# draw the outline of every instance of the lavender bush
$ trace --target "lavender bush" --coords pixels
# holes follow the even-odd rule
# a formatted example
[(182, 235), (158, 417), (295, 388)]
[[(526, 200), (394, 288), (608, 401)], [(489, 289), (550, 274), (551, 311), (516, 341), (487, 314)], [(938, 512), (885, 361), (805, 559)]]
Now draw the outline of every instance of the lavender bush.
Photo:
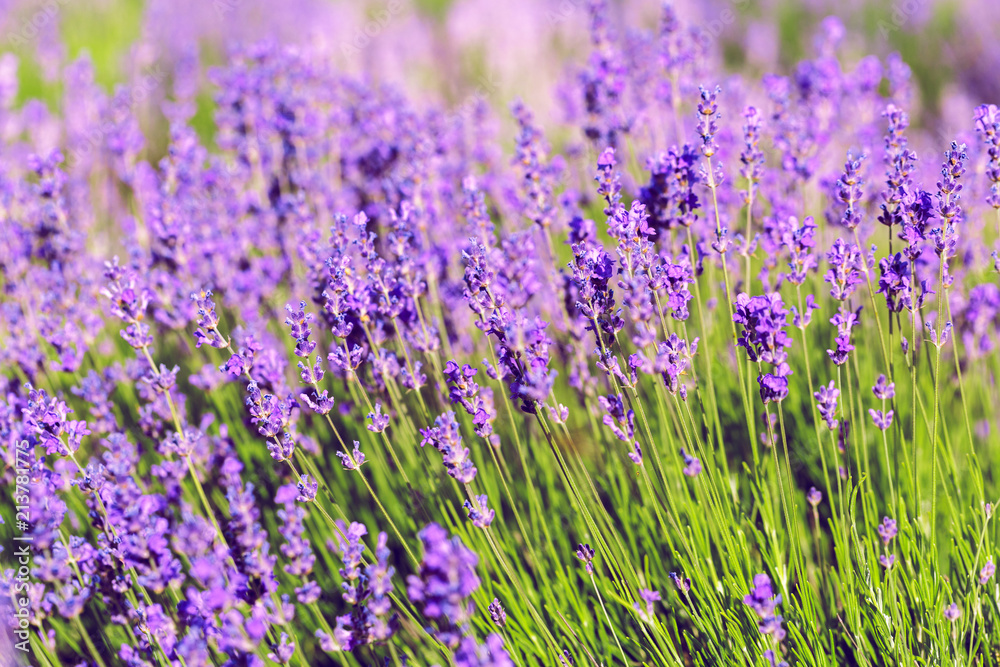
[[(309, 37), (353, 10), (296, 0), (270, 21), (266, 3), (225, 1), (206, 8), (150, 2), (135, 22), (129, 65), (107, 69), (107, 50), (81, 56), (66, 2), (11, 10), (4, 18), (10, 52), (0, 56), (0, 380), (3, 664), (187, 667), (292, 664), (528, 667), (538, 665), (1000, 665), (1000, 590), (994, 575), (1000, 537), (992, 520), (1000, 491), (1000, 115), (996, 85), (976, 70), (997, 51), (954, 48), (937, 70), (886, 49), (928, 31), (921, 7), (873, 20), (860, 9), (836, 19), (822, 1), (794, 9), (743, 3), (647, 10), (602, 1), (533, 4), (536, 67), (522, 79), (445, 68), (406, 92), (434, 56), (427, 35), (478, 35), (493, 54), (485, 3), (371, 6), (339, 44)], [(816, 19), (810, 43), (768, 58), (760, 32), (782, 24), (781, 11)], [(961, 27), (971, 3), (947, 10)]]

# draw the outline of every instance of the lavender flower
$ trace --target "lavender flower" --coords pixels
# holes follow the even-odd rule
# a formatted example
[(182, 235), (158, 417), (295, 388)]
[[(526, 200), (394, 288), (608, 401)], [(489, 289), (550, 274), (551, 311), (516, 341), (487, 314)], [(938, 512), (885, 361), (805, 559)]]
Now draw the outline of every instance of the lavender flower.
[(638, 601), (632, 604), (634, 609), (645, 622), (651, 623), (653, 618), (653, 609), (655, 603), (661, 601), (661, 595), (658, 591), (644, 588), (639, 588), (639, 596), (645, 605), (641, 608)]
[(898, 532), (897, 522), (889, 517), (884, 517), (882, 523), (877, 527), (877, 531), (883, 542), (887, 547), (893, 538), (894, 539)]
[(735, 301), (733, 320), (742, 326), (742, 331), (737, 341), (738, 345), (746, 350), (750, 360), (759, 364), (770, 364), (773, 372), (758, 375), (761, 399), (766, 403), (783, 400), (788, 394), (788, 377), (792, 372), (787, 363), (787, 349), (791, 344), (791, 340), (784, 331), (787, 321), (787, 313), (779, 294), (750, 297), (742, 292)]
[(575, 554), (583, 563), (588, 574), (593, 575), (594, 571), (593, 564), (592, 564), (595, 553), (592, 547), (589, 544), (581, 543), (576, 546)]
[(460, 404), (472, 418), (476, 434), (487, 439), (492, 433), (492, 425), (497, 415), (496, 411), (493, 407), (493, 392), (488, 388), (482, 388), (473, 380), (478, 370), (468, 365), (459, 366), (453, 359), (447, 363), (444, 370), (444, 374), (449, 386), (449, 401), (453, 404)]
[(699, 339), (695, 338), (689, 346), (687, 341), (672, 333), (666, 340), (658, 343), (656, 356), (652, 361), (642, 355), (640, 367), (645, 373), (660, 375), (668, 391), (672, 394), (680, 393), (682, 398), (686, 398), (687, 388), (681, 380), (691, 365), (693, 357), (697, 350)]
[(747, 105), (744, 109), (742, 116), (745, 122), (743, 128), (744, 148), (740, 155), (740, 160), (743, 165), (740, 170), (741, 175), (748, 181), (748, 191), (745, 203), (749, 204), (753, 186), (761, 180), (764, 155), (759, 146), (761, 122), (761, 114), (755, 107)]
[(718, 86), (712, 92), (701, 86), (700, 91), (700, 101), (698, 105), (698, 119), (697, 132), (702, 140), (702, 152), (705, 157), (710, 158), (714, 155), (718, 148), (715, 136), (718, 131), (718, 121), (721, 116), (718, 112), (717, 97), (721, 90)]
[(875, 426), (884, 432), (886, 430), (891, 426), (893, 418), (893, 410), (889, 410), (884, 412), (881, 410), (869, 409), (869, 414), (871, 417)]
[(454, 663), (458, 667), (516, 667), (504, 648), (504, 642), (501, 636), (495, 633), (488, 636), (484, 645), (479, 645), (473, 637), (467, 636), (462, 639), (453, 656)]
[(366, 461), (366, 456), (360, 449), (360, 442), (354, 441), (353, 452), (339, 451), (335, 454), (341, 459), (344, 470), (349, 471), (358, 470)]
[(840, 392), (835, 386), (835, 382), (831, 380), (828, 386), (821, 385), (818, 391), (814, 393), (817, 403), (817, 408), (827, 427), (832, 430), (837, 428), (839, 422), (836, 418), (837, 408), (837, 402)]
[(676, 587), (681, 594), (686, 594), (690, 592), (691, 588), (691, 579), (685, 577), (681, 574), (671, 571), (670, 576)]
[(475, 497), (475, 502), (468, 500), (465, 501), (464, 506), (468, 512), (468, 517), (476, 527), (485, 529), (490, 525), (495, 516), (495, 511), (488, 508), (486, 495), (480, 495)]
[(449, 537), (447, 532), (437, 524), (430, 523), (418, 534), (423, 545), (423, 558), (417, 575), (408, 576), (407, 594), (427, 618), (436, 621), (438, 626), (437, 638), (448, 647), (454, 648), (459, 645), (463, 630), (471, 620), (474, 611), (470, 596), (481, 585), (475, 570), (479, 560), (476, 554), (464, 546), (459, 537)]
[(986, 563), (980, 571), (979, 576), (979, 581), (980, 585), (984, 585), (995, 575), (995, 566), (993, 562), (993, 557), (989, 556)]
[(872, 389), (875, 397), (881, 400), (889, 400), (895, 397), (895, 384), (887, 382), (887, 377), (881, 373)]
[(634, 437), (635, 418), (634, 411), (630, 409), (626, 410), (624, 404), (622, 394), (610, 396), (602, 396), (598, 398), (598, 403), (604, 412), (603, 422), (617, 438), (630, 444)]
[(912, 288), (909, 262), (903, 257), (902, 253), (897, 253), (891, 257), (883, 258), (879, 264), (880, 274), (877, 293), (884, 294), (887, 307), (890, 312), (899, 312), (905, 307), (909, 307), (912, 297)]
[(224, 348), (229, 345), (229, 341), (223, 338), (218, 330), (219, 319), (215, 312), (215, 305), (212, 299), (213, 293), (209, 290), (204, 290), (198, 293), (191, 294), (191, 299), (198, 309), (198, 318), (197, 322), (198, 328), (195, 332), (196, 348), (206, 343), (215, 348)]
[(862, 189), (864, 182), (861, 178), (859, 173), (862, 163), (867, 156), (863, 155), (855, 160), (848, 154), (843, 176), (837, 181), (837, 196), (840, 201), (845, 204), (846, 208), (841, 218), (840, 223), (849, 230), (854, 230), (860, 225), (862, 213), (858, 205), (863, 195)]
[(826, 257), (831, 269), (824, 275), (824, 280), (832, 285), (830, 294), (839, 301), (845, 301), (850, 298), (857, 286), (863, 282), (862, 273), (867, 271), (865, 260), (858, 246), (837, 238)]
[(384, 432), (389, 423), (389, 415), (381, 413), (381, 403), (376, 401), (374, 412), (368, 412), (367, 418), (372, 422), (366, 426), (367, 429), (375, 433), (379, 433)]
[(497, 627), (502, 629), (506, 624), (506, 613), (498, 599), (494, 598), (488, 608), (492, 621)]
[(463, 446), (458, 423), (455, 418), (455, 412), (449, 411), (436, 418), (433, 427), (421, 429), (421, 448), (429, 444), (436, 448), (442, 454), (445, 466), (449, 474), (461, 483), (466, 484), (470, 483), (476, 476), (476, 469), (469, 457), (469, 449)]
[(776, 614), (776, 610), (782, 601), (781, 595), (773, 592), (770, 578), (765, 574), (759, 574), (754, 577), (752, 590), (743, 598), (743, 603), (754, 611), (759, 619), (759, 630), (762, 634), (772, 636), (776, 642), (781, 642), (785, 636), (785, 630), (780, 626), (783, 621), (782, 616)]
[(986, 169), (986, 175), (990, 183), (990, 194), (987, 198), (987, 204), (1000, 211), (1000, 111), (995, 104), (977, 106), (974, 112), (975, 129), (981, 136), (989, 158)]
[(696, 477), (702, 470), (702, 466), (700, 460), (697, 458), (688, 454), (682, 447), (680, 450), (680, 454), (684, 461), (685, 465), (683, 469), (684, 474), (690, 477)]
[(340, 573), (342, 579), (343, 598), (351, 607), (351, 613), (338, 616), (334, 636), (338, 646), (344, 650), (353, 651), (363, 646), (385, 642), (394, 633), (395, 619), (390, 613), (391, 605), (388, 595), (392, 590), (391, 579), (395, 569), (388, 565), (389, 552), (386, 533), (379, 533), (376, 550), (376, 561), (362, 568), (362, 555), (364, 546), (361, 540), (367, 532), (366, 527), (356, 522), (345, 528), (341, 522), (340, 527), (342, 536), (338, 538), (338, 547), (343, 563)]
[(827, 350), (828, 355), (835, 364), (839, 366), (847, 362), (849, 353), (855, 349), (851, 341), (851, 334), (853, 329), (859, 322), (861, 306), (855, 312), (847, 308), (844, 301), (838, 311), (830, 321), (837, 327), (838, 334), (835, 340), (837, 346), (836, 350)]
[(288, 316), (284, 322), (290, 327), (292, 337), (296, 340), (295, 355), (299, 357), (306, 358), (316, 349), (316, 342), (310, 340), (311, 332), (310, 323), (313, 319), (313, 313), (305, 313), (305, 302), (301, 302), (296, 310), (289, 304), (285, 306)]

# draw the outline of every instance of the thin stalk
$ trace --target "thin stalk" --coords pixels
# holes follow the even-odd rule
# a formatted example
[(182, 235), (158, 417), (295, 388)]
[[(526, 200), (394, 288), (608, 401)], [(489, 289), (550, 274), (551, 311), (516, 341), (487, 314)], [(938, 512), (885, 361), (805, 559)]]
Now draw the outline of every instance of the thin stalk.
[(591, 572), (590, 576), (594, 590), (597, 595), (599, 602), (613, 636), (623, 659), (624, 664), (628, 666), (629, 662), (628, 659), (622, 647), (618, 638), (617, 633), (604, 604), (603, 599), (597, 586), (593, 572)]
[[(873, 288), (870, 274), (867, 263), (867, 259), (863, 259), (865, 266), (864, 272), (868, 291), (872, 307), (872, 315), (876, 321), (883, 360), (883, 366), (888, 376), (890, 383), (892, 381), (891, 372), (889, 365), (889, 356), (881, 322), (876, 303), (875, 296), (875, 292)], [(863, 258), (867, 257), (864, 252), (863, 246), (861, 245), (857, 228), (853, 230), (856, 245)]]

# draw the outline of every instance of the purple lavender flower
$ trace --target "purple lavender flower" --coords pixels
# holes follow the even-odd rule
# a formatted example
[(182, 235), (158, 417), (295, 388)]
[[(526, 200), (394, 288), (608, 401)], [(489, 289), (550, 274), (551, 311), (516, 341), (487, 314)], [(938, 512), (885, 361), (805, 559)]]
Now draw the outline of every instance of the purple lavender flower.
[(939, 332), (935, 326), (930, 322), (925, 322), (925, 328), (927, 329), (930, 336), (930, 341), (934, 346), (939, 348), (944, 346), (949, 338), (954, 324), (948, 320), (945, 324), (943, 329)]
[(82, 437), (90, 433), (85, 422), (68, 420), (67, 416), (73, 412), (65, 403), (55, 397), (49, 398), (45, 390), (33, 388), (30, 384), (25, 386), (28, 391), (27, 404), (22, 410), (25, 428), (45, 447), (47, 455), (58, 454), (66, 456), (77, 451), (81, 443)]
[(909, 262), (904, 258), (902, 253), (896, 253), (891, 257), (884, 258), (879, 262), (880, 275), (877, 292), (885, 296), (887, 308), (891, 312), (900, 312), (904, 307), (908, 308), (912, 298), (912, 290), (910, 268)]
[(859, 322), (861, 306), (855, 312), (846, 307), (846, 302), (842, 302), (838, 311), (829, 321), (837, 327), (838, 334), (835, 340), (837, 346), (836, 350), (827, 350), (829, 357), (838, 366), (842, 365), (847, 361), (849, 353), (855, 349), (851, 341), (851, 333), (853, 329)]
[(783, 618), (775, 613), (782, 600), (782, 596), (773, 592), (770, 578), (765, 574), (759, 574), (754, 577), (752, 590), (743, 598), (743, 603), (754, 611), (760, 619), (759, 630), (762, 634), (773, 636), (775, 641), (780, 643), (786, 635), (785, 631), (781, 626)]
[(461, 483), (468, 484), (475, 478), (477, 470), (469, 458), (469, 449), (463, 446), (459, 426), (453, 411), (449, 411), (436, 418), (433, 427), (421, 429), (422, 440), (421, 448), (429, 444), (435, 447), (443, 456), (444, 464), (449, 474)]
[(974, 112), (975, 130), (980, 134), (989, 159), (986, 168), (986, 175), (990, 183), (990, 194), (987, 198), (987, 204), (1000, 211), (1000, 111), (995, 104), (977, 106)]
[(468, 500), (465, 501), (463, 506), (468, 512), (468, 517), (476, 527), (485, 529), (490, 525), (495, 516), (495, 511), (488, 508), (486, 495), (480, 495), (475, 497), (475, 502)]
[(493, 406), (493, 392), (488, 388), (482, 388), (473, 380), (478, 370), (468, 365), (459, 366), (457, 362), (451, 360), (445, 365), (444, 374), (449, 386), (449, 401), (453, 404), (460, 404), (473, 419), (473, 423), (476, 432), (480, 437), (489, 438), (492, 433), (492, 425), (497, 415), (496, 411)]
[(644, 604), (642, 607), (638, 601), (633, 604), (633, 608), (645, 622), (652, 622), (653, 614), (654, 604), (662, 600), (661, 594), (658, 591), (644, 588), (639, 588), (639, 596)]
[(988, 556), (987, 561), (979, 573), (979, 581), (980, 585), (984, 585), (995, 575), (995, 567), (992, 556)]
[(372, 422), (365, 427), (370, 431), (376, 433), (381, 433), (385, 430), (389, 423), (389, 415), (381, 413), (381, 403), (376, 401), (374, 412), (369, 412), (367, 418)]
[(496, 626), (502, 629), (506, 624), (506, 613), (498, 598), (494, 598), (488, 607), (491, 619)]
[(875, 426), (884, 432), (886, 430), (891, 426), (893, 418), (893, 410), (889, 410), (884, 412), (881, 410), (869, 409), (869, 414), (871, 417)]
[(896, 536), (898, 532), (897, 522), (889, 517), (884, 517), (882, 523), (877, 527), (877, 531), (883, 542), (887, 546)]
[(789, 667), (789, 663), (786, 661), (780, 660), (777, 655), (773, 649), (768, 649), (764, 652), (763, 656), (768, 662), (771, 667)]
[(746, 350), (751, 361), (761, 364), (770, 364), (773, 372), (769, 373), (761, 373), (758, 377), (761, 399), (766, 403), (783, 400), (788, 394), (788, 376), (792, 374), (787, 362), (787, 349), (791, 344), (791, 340), (784, 331), (788, 315), (779, 294), (750, 297), (744, 292), (736, 297), (733, 320), (742, 326), (742, 331), (737, 341), (738, 345)]
[(212, 299), (213, 293), (209, 290), (204, 290), (200, 292), (191, 294), (191, 299), (195, 304), (198, 310), (198, 317), (197, 322), (198, 328), (195, 332), (196, 348), (206, 343), (215, 348), (226, 348), (230, 342), (222, 337), (218, 329), (219, 319), (215, 312), (215, 304)]
[(312, 478), (309, 474), (301, 476), (296, 485), (297, 494), (296, 501), (306, 503), (315, 501), (318, 490), (318, 481)]
[(863, 186), (864, 182), (861, 178), (859, 173), (861, 165), (866, 156), (862, 154), (861, 158), (854, 159), (848, 154), (843, 176), (837, 181), (837, 198), (847, 206), (841, 218), (840, 223), (849, 230), (854, 230), (861, 224), (862, 212), (859, 205), (863, 195)]
[(887, 382), (887, 377), (883, 374), (880, 375), (872, 389), (875, 397), (881, 400), (889, 400), (895, 397), (895, 384)]
[(810, 488), (806, 495), (807, 501), (814, 507), (818, 506), (822, 500), (823, 495), (819, 490), (814, 487), (810, 487)]
[(604, 210), (605, 216), (612, 216), (621, 205), (621, 190), (620, 175), (613, 169), (617, 163), (615, 159), (615, 149), (607, 146), (601, 153), (597, 160), (598, 174), (595, 179), (598, 183), (598, 193), (605, 201), (607, 205)]
[(621, 393), (610, 396), (598, 396), (598, 404), (604, 412), (603, 422), (617, 438), (627, 443), (631, 443), (634, 437), (635, 416), (634, 411), (630, 409), (626, 410)]
[(682, 594), (686, 594), (690, 592), (691, 588), (691, 579), (683, 576), (684, 575), (674, 572), (670, 572), (670, 576), (678, 591)]
[(698, 118), (697, 131), (702, 141), (702, 152), (705, 157), (710, 158), (714, 155), (718, 148), (715, 136), (718, 131), (718, 121), (721, 116), (718, 111), (717, 97), (721, 91), (717, 86), (712, 92), (701, 86), (700, 91), (700, 100), (698, 106)]
[(617, 46), (610, 28), (612, 24), (608, 19), (608, 8), (606, 2), (592, 2), (588, 4), (590, 41), (592, 50), (585, 69), (578, 74), (586, 120), (583, 128), (585, 137), (597, 148), (619, 145), (620, 135), (629, 133), (632, 123), (629, 113), (629, 108), (624, 102), (629, 73), (625, 58)]
[(806, 217), (800, 226), (796, 216), (790, 216), (787, 221), (787, 226), (783, 231), (781, 241), (783, 246), (788, 247), (790, 256), (789, 264), (790, 272), (786, 275), (790, 283), (800, 285), (804, 283), (809, 271), (817, 269), (818, 265), (813, 250), (815, 246), (815, 241), (814, 237), (817, 227), (812, 216)]
[(702, 465), (699, 459), (687, 453), (684, 448), (680, 448), (680, 456), (683, 458), (685, 465), (682, 472), (689, 477), (695, 477), (701, 473), (702, 469)]
[(366, 461), (366, 456), (360, 449), (360, 443), (354, 440), (353, 452), (339, 451), (335, 454), (341, 459), (343, 467), (345, 471), (351, 471), (358, 470)]
[(287, 633), (282, 632), (278, 644), (272, 645), (273, 652), (268, 653), (268, 659), (281, 664), (287, 664), (290, 662), (295, 650), (295, 642), (289, 641), (289, 637)]
[(817, 402), (817, 408), (821, 417), (823, 418), (828, 428), (832, 430), (837, 428), (838, 422), (836, 418), (837, 407), (837, 403), (840, 392), (835, 386), (835, 382), (831, 380), (830, 385), (821, 385), (818, 391), (813, 394)]
[(838, 238), (826, 256), (831, 269), (824, 275), (824, 280), (832, 285), (830, 294), (839, 301), (846, 301), (853, 293), (856, 287), (863, 282), (862, 273), (867, 271), (865, 260), (861, 251), (858, 246)]
[(393, 587), (391, 580), (395, 569), (388, 565), (389, 552), (386, 533), (379, 533), (375, 554), (376, 561), (362, 568), (364, 546), (361, 540), (367, 532), (365, 525), (352, 523), (346, 528), (341, 521), (338, 547), (343, 563), (340, 573), (342, 579), (343, 598), (351, 607), (351, 613), (338, 616), (334, 636), (338, 646), (343, 650), (353, 651), (362, 646), (385, 642), (393, 634), (395, 627), (395, 617), (391, 613), (391, 603), (389, 597)]
[(943, 614), (944, 618), (949, 621), (955, 623), (962, 614), (961, 610), (956, 603), (953, 602), (948, 606), (944, 609)]
[(594, 573), (593, 560), (595, 552), (589, 544), (581, 543), (577, 545), (575, 552), (576, 557), (583, 562), (586, 572), (591, 575)]
[(892, 227), (898, 225), (902, 227), (905, 221), (904, 213), (905, 201), (911, 190), (911, 182), (910, 173), (917, 156), (907, 148), (907, 140), (904, 133), (909, 124), (908, 114), (892, 104), (888, 104), (882, 115), (889, 120), (885, 140), (885, 160), (887, 164), (886, 188), (882, 193), (883, 202), (880, 206), (882, 213), (877, 217), (880, 223), (889, 227), (891, 232)]
[(761, 180), (764, 155), (759, 146), (761, 122), (761, 114), (755, 107), (747, 105), (744, 110), (742, 115), (745, 122), (743, 128), (744, 148), (740, 155), (740, 160), (743, 165), (740, 170), (741, 175), (748, 181), (748, 199), (744, 202), (749, 204), (749, 197), (752, 197), (752, 187)]
[(298, 309), (294, 309), (289, 303), (285, 307), (288, 316), (284, 321), (291, 329), (290, 333), (296, 342), (295, 351), (295, 355), (299, 357), (306, 358), (316, 349), (316, 342), (310, 340), (311, 332), (310, 323), (313, 319), (313, 313), (305, 313), (305, 301), (299, 303)]
[(306, 393), (299, 394), (299, 398), (305, 405), (318, 414), (325, 415), (329, 413), (334, 408), (334, 399), (329, 394), (327, 390), (323, 390), (322, 393), (317, 394), (314, 390), (310, 395)]
[(427, 618), (436, 621), (438, 625), (438, 638), (447, 646), (453, 648), (459, 645), (463, 630), (473, 617), (473, 605), (469, 596), (480, 587), (480, 581), (475, 571), (479, 557), (464, 545), (458, 536), (449, 537), (447, 531), (435, 523), (430, 523), (418, 535), (423, 545), (423, 555), (418, 574), (408, 576), (407, 594)]
[(531, 112), (518, 100), (512, 105), (511, 109), (519, 128), (516, 143), (514, 163), (520, 172), (522, 214), (543, 229), (550, 227), (555, 215), (555, 200), (553, 192), (559, 169), (557, 164), (550, 164), (548, 160), (548, 149), (544, 142), (541, 131), (535, 126)]
[(956, 256), (958, 243), (958, 228), (963, 219), (963, 212), (960, 203), (960, 193), (964, 187), (958, 180), (964, 175), (967, 156), (964, 143), (960, 145), (956, 142), (952, 142), (951, 149), (945, 153), (945, 162), (941, 169), (942, 179), (937, 183), (938, 189), (936, 196), (938, 201), (937, 212), (941, 225), (931, 230), (935, 252), (941, 259), (943, 272), (941, 278), (941, 285), (946, 288), (952, 285), (954, 277), (950, 272), (950, 260)]
[(695, 338), (689, 347), (688, 342), (672, 333), (666, 340), (658, 343), (656, 357), (651, 361), (644, 356), (640, 357), (640, 367), (646, 374), (659, 374), (668, 390), (672, 394), (682, 393), (682, 399), (686, 394), (686, 387), (681, 380), (691, 365), (693, 357), (697, 350), (699, 339)]
[(496, 337), (499, 343), (498, 357), (503, 374), (509, 385), (511, 400), (521, 400), (521, 410), (533, 415), (537, 410), (537, 403), (547, 400), (554, 384), (557, 373), (549, 369), (549, 349), (553, 342), (546, 332), (548, 324), (539, 318), (529, 320), (510, 311), (497, 311), (489, 320), (489, 332)]
[(503, 639), (500, 635), (493, 633), (488, 636), (484, 645), (479, 645), (473, 637), (467, 636), (462, 639), (453, 656), (454, 664), (458, 667), (516, 667), (505, 649)]

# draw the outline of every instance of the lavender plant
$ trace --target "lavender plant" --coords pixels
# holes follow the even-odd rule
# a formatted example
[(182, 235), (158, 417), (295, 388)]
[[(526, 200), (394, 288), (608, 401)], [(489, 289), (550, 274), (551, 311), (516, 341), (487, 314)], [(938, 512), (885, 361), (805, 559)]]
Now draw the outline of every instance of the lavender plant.
[[(939, 110), (916, 94), (906, 56), (863, 54), (842, 20), (827, 16), (798, 64), (735, 59), (680, 7), (646, 16), (636, 3), (553, 3), (537, 74), (559, 105), (539, 104), (534, 80), (517, 81), (510, 105), (495, 90), (456, 111), (441, 94), (460, 74), (414, 89), (354, 74), (320, 45), (298, 41), (275, 22), (273, 39), (255, 40), (257, 2), (218, 5), (241, 38), (218, 50), (196, 11), (167, 38), (156, 30), (165, 8), (150, 1), (133, 54), (166, 70), (150, 110), (132, 98), (144, 74), (125, 70), (107, 92), (95, 62), (46, 23), (0, 58), (0, 221), (0, 448), (5, 494), (0, 502), (0, 606), (5, 627), (4, 664), (181, 667), (291, 665), (514, 667), (541, 665), (1000, 665), (999, 535), (993, 517), (1000, 493), (1000, 122), (995, 87), (958, 77), (954, 103)], [(378, 30), (401, 30), (416, 62), (426, 26), (390, 2)], [(446, 33), (467, 18), (457, 2), (429, 21)], [(308, 19), (335, 15), (296, 1), (286, 11)], [(375, 62), (376, 49), (353, 44), (349, 54)]]

